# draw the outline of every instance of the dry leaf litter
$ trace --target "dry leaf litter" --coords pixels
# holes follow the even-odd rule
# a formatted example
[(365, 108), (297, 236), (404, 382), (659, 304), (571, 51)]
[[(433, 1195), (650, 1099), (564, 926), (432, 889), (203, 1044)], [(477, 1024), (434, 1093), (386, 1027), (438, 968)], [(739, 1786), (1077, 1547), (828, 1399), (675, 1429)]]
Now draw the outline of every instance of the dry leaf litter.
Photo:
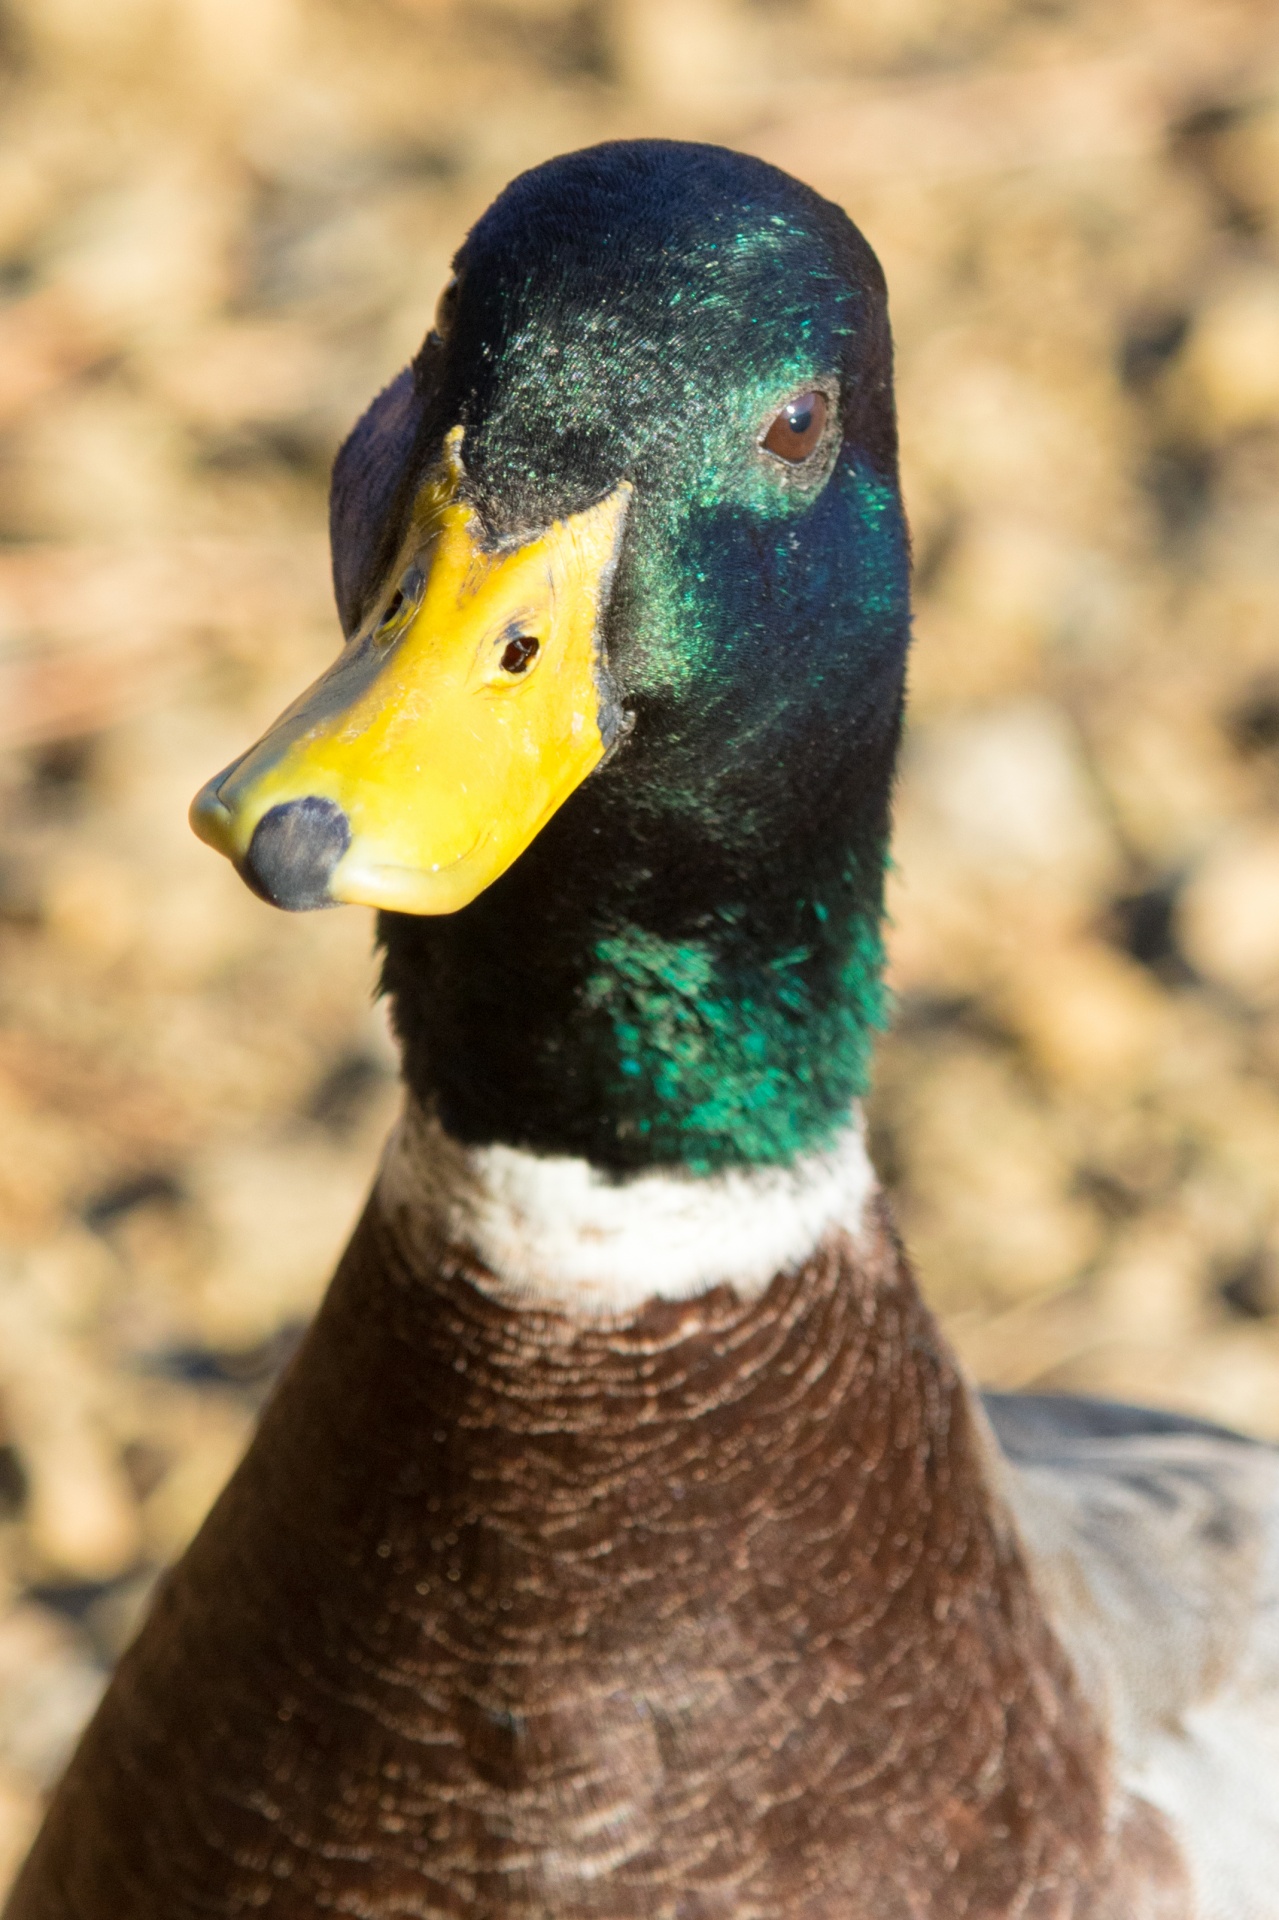
[(27, 1843), (41, 1800), (166, 1560), (183, 1548), (246, 1441), (261, 1396), (325, 1283), (396, 1105), (394, 1058), (373, 995), (370, 915), (275, 915), (187, 832), (187, 800), (335, 651), (323, 526), (328, 463), (357, 410), (415, 349), (461, 233), (511, 174), (559, 150), (615, 135), (707, 137), (761, 153), (845, 204), (881, 252), (893, 293), (919, 628), (892, 897), (896, 1033), (882, 1050), (873, 1113), (877, 1152), (929, 1291), (966, 1359), (984, 1380), (1154, 1399), (1279, 1438), (1279, 23), (1271, 5), (1187, 0), (235, 0), (10, 0), (0, 20), (0, 1430), (0, 1886)]

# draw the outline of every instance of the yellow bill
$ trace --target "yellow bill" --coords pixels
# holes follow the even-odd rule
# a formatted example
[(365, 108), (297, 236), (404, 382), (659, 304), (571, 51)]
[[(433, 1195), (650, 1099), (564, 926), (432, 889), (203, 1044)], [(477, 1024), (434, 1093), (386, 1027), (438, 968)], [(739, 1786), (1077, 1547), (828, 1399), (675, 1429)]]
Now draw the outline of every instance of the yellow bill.
[(462, 498), (461, 427), (446, 442), (442, 473), (423, 488), (401, 556), (375, 609), (332, 666), (245, 755), (201, 790), (190, 810), (194, 832), (233, 861), (254, 890), (286, 909), (355, 903), (413, 913), (449, 913), (467, 904), (507, 869), (604, 755), (613, 730), (600, 653), (600, 627), (632, 489), (625, 481), (594, 506), (519, 544), (489, 542), (475, 513)]

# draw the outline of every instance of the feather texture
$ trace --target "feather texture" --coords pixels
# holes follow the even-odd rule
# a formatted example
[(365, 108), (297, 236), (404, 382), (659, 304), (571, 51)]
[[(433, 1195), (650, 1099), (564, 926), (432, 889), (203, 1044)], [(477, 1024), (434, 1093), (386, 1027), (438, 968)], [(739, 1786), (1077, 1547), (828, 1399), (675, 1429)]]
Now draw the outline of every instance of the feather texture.
[(970, 1920), (1188, 1920), (1194, 1912), (1167, 1821), (1123, 1782), (1102, 1711), (1081, 1686), (1045, 1612), (991, 1465), (988, 1430), (921, 1303), (881, 1205), (859, 1250), (838, 1233), (753, 1302), (724, 1287), (604, 1323), (500, 1303), (462, 1249), (407, 1247), (375, 1199), (252, 1449), (125, 1660), (64, 1784), (9, 1910), (10, 1920), (185, 1920), (212, 1913), (534, 1916), (761, 1916), (887, 1920), (962, 1914)]

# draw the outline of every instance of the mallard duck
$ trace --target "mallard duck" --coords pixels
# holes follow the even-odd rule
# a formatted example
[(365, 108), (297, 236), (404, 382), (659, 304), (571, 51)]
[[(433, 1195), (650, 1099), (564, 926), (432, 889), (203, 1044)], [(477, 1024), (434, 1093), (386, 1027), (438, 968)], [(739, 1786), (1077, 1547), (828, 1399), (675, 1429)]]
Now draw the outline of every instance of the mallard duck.
[(1075, 1399), (977, 1398), (922, 1303), (867, 1157), (858, 1106), (882, 1021), (882, 889), (908, 633), (908, 546), (899, 488), (886, 290), (873, 252), (841, 211), (768, 165), (712, 147), (638, 141), (565, 156), (518, 178), (471, 231), (419, 358), (373, 404), (338, 457), (331, 497), (335, 585), (347, 643), (333, 668), (194, 803), (195, 828), (280, 908), (375, 905), (407, 1084), (406, 1108), (339, 1272), (243, 1463), (157, 1600), (73, 1760), (8, 1908), (9, 1920), (187, 1920), (216, 1915), (712, 1920), (1274, 1920), (1279, 1914), (1279, 1454), (1196, 1422)]

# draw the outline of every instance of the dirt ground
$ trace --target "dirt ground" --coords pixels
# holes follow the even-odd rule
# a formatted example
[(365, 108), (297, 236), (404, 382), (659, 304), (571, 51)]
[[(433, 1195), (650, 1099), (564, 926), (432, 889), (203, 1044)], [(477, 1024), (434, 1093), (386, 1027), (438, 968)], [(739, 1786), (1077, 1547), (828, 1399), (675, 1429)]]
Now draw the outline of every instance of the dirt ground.
[(930, 1294), (982, 1378), (1155, 1399), (1279, 1437), (1279, 16), (1244, 0), (12, 0), (8, 0), (0, 26), (0, 1887), (158, 1567), (185, 1544), (243, 1445), (265, 1386), (328, 1275), (396, 1103), (394, 1059), (373, 993), (370, 915), (278, 916), (187, 832), (187, 801), (336, 650), (323, 526), (328, 464), (350, 420), (416, 348), (463, 231), (509, 176), (559, 149), (639, 132), (719, 140), (776, 160), (846, 206), (883, 256), (892, 292), (918, 588), (918, 642), (892, 901), (897, 1030), (882, 1051), (873, 1113), (878, 1155)]

